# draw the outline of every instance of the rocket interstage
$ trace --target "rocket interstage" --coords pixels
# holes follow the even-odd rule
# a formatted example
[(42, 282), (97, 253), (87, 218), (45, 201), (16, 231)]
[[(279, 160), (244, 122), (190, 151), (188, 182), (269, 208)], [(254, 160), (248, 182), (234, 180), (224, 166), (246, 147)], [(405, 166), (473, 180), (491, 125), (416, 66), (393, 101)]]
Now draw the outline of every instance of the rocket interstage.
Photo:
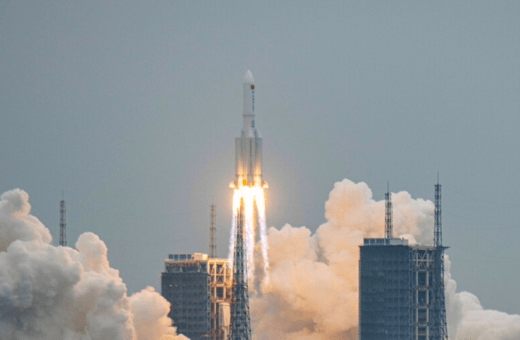
[[(265, 200), (264, 191), (268, 186), (262, 175), (262, 137), (255, 125), (255, 103), (254, 99), (255, 87), (253, 75), (248, 70), (244, 78), (243, 87), (243, 126), (240, 137), (235, 138), (235, 179), (229, 186), (234, 189), (232, 230), (231, 234), (229, 260), (231, 265), (233, 264), (233, 250), (235, 245), (236, 221), (241, 199), (243, 199), (244, 208), (245, 240), (244, 244), (246, 248), (249, 280), (253, 283), (255, 243), (258, 234), (261, 247), (261, 253), (264, 266), (264, 279), (268, 280), (267, 271), (268, 267), (266, 226), (265, 217)], [(258, 233), (254, 232), (259, 229)]]

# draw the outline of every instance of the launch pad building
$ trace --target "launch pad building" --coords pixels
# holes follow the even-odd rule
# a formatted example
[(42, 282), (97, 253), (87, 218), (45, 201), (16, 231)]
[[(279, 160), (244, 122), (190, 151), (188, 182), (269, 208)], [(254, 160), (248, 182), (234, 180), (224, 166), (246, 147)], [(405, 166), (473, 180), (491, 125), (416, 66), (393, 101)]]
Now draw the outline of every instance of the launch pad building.
[(445, 340), (441, 337), (443, 324), (440, 320), (442, 311), (438, 306), (436, 286), (436, 281), (440, 280), (439, 272), (436, 268), (436, 258), (439, 251), (444, 251), (432, 246), (409, 246), (407, 240), (397, 239), (364, 239), (364, 244), (360, 248), (360, 262), (359, 266), (360, 276), (360, 311), (359, 315), (360, 335), (360, 340)]
[(173, 319), (178, 333), (183, 334), (193, 340), (226, 340), (228, 336), (230, 323), (230, 311), (232, 276), (227, 259), (209, 258), (207, 254), (194, 253), (192, 254), (170, 254), (165, 261), (165, 270), (162, 274), (162, 296), (171, 303), (171, 309), (169, 317)]
[(409, 245), (407, 240), (392, 237), (392, 205), (389, 191), (386, 196), (385, 238), (366, 238), (360, 248), (359, 275), (359, 340), (448, 340), (446, 318), (444, 282), (444, 252), (446, 248), (442, 246), (442, 237), (440, 195), (440, 186), (438, 183), (435, 187), (435, 219), (434, 246)]

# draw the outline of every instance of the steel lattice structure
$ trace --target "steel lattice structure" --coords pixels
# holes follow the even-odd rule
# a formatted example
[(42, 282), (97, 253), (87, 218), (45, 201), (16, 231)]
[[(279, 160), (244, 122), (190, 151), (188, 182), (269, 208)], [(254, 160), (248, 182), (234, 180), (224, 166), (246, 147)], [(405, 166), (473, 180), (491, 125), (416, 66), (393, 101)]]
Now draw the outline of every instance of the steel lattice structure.
[(211, 204), (210, 209), (210, 258), (215, 258), (217, 257), (216, 248), (216, 208), (215, 204)]
[(448, 336), (446, 316), (445, 299), (444, 274), (444, 252), (447, 248), (442, 245), (441, 193), (441, 186), (438, 182), (435, 186), (435, 214), (434, 237), (435, 254), (434, 259), (434, 269), (435, 273), (433, 282), (435, 295), (434, 306), (434, 326), (432, 330), (432, 340), (447, 340)]
[(244, 235), (244, 202), (242, 198), (237, 216), (237, 223), (233, 267), (233, 281), (231, 311), (231, 326), (229, 340), (252, 340), (249, 307), (249, 298), (247, 274), (247, 255), (245, 250)]
[(389, 239), (393, 238), (393, 231), (392, 212), (392, 208), (391, 195), (389, 189), (388, 190), (386, 194), (385, 192), (385, 205), (386, 209), (385, 218), (385, 238)]
[(66, 212), (65, 201), (62, 197), (62, 199), (60, 202), (60, 234), (59, 245), (62, 246), (66, 246), (67, 244), (66, 231)]

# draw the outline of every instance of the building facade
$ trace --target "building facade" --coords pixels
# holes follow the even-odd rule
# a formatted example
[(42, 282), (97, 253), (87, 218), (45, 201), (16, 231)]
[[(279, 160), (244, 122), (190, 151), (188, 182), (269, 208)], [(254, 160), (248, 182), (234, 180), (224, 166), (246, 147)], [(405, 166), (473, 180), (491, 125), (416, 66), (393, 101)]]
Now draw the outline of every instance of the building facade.
[(208, 258), (207, 254), (196, 253), (192, 254), (170, 254), (165, 261), (165, 270), (162, 274), (161, 295), (172, 304), (169, 317), (173, 319), (178, 333), (183, 334), (193, 340), (225, 340), (229, 327), (229, 303), (231, 299), (231, 273), (226, 259), (220, 259)]
[(359, 322), (360, 340), (413, 340), (413, 330), (413, 253), (406, 240), (394, 239), (364, 239), (364, 245), (360, 249), (360, 262), (359, 269), (360, 273), (359, 300), (360, 305)]
[(229, 332), (230, 322), (230, 305), (232, 297), (232, 270), (229, 265), (229, 261), (225, 259), (210, 258), (208, 261), (208, 266), (210, 277), (210, 307), (211, 329), (210, 340), (227, 340)]
[(444, 250), (431, 246), (409, 246), (407, 240), (397, 239), (365, 239), (363, 244), (360, 248), (359, 278), (360, 282), (359, 293), (359, 340), (435, 340), (440, 339), (441, 319), (439, 315), (441, 309), (435, 299), (445, 292), (437, 292), (435, 283), (442, 279), (441, 273), (437, 267), (438, 252)]

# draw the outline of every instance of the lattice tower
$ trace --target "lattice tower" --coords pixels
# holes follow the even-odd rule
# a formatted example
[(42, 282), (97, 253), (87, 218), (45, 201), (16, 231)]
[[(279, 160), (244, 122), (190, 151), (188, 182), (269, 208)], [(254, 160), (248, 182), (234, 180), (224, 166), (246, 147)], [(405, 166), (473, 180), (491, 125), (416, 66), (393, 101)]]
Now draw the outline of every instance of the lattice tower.
[(441, 209), (441, 186), (439, 183), (435, 185), (435, 214), (434, 237), (434, 243), (435, 247), (442, 247), (442, 232)]
[(59, 245), (62, 246), (66, 246), (67, 244), (66, 231), (66, 210), (65, 201), (62, 196), (62, 200), (60, 202), (60, 234)]
[(448, 336), (446, 316), (445, 299), (444, 274), (444, 252), (446, 248), (442, 244), (441, 194), (441, 186), (438, 182), (435, 186), (435, 218), (434, 233), (435, 259), (435, 278), (433, 284), (434, 284), (435, 296), (434, 306), (435, 312), (435, 327), (433, 327), (433, 333), (431, 338), (435, 340), (447, 340)]
[(386, 209), (385, 216), (385, 238), (389, 239), (393, 238), (393, 230), (392, 211), (392, 207), (391, 196), (390, 192), (388, 187), (388, 190), (386, 194), (385, 192), (385, 205)]
[(249, 297), (247, 275), (247, 257), (244, 239), (245, 235), (244, 230), (244, 202), (242, 198), (237, 216), (237, 222), (233, 265), (233, 285), (232, 289), (233, 293), (231, 307), (231, 326), (229, 340), (252, 340), (249, 307)]
[(217, 257), (216, 246), (216, 208), (215, 204), (211, 204), (210, 209), (210, 256), (211, 258), (215, 258)]

